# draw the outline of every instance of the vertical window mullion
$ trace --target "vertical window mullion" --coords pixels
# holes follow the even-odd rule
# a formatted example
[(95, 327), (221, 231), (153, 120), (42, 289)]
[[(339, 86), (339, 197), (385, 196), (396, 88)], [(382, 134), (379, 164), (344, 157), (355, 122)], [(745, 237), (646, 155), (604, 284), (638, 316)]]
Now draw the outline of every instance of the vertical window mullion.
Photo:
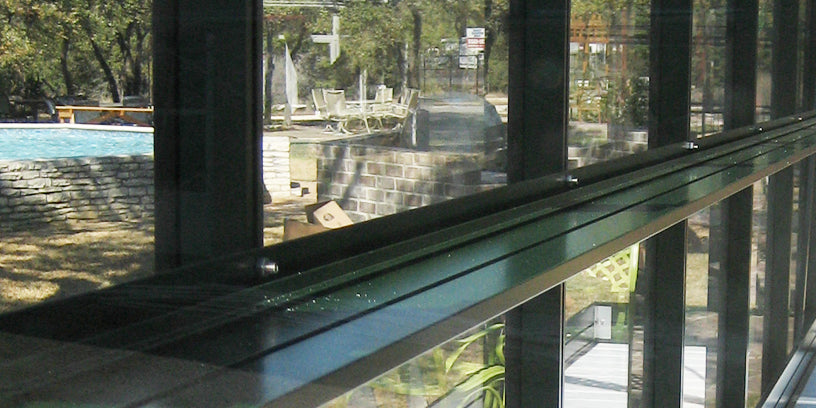
[(816, 214), (816, 157), (812, 156), (804, 161), (803, 172), (803, 180), (802, 184), (807, 192), (805, 204), (808, 223), (801, 228), (807, 228), (807, 240), (804, 244), (802, 254), (806, 254), (806, 258), (799, 258), (805, 261), (806, 275), (803, 326), (808, 329), (816, 319), (816, 223), (813, 219)]
[(793, 171), (790, 167), (771, 176), (768, 183), (767, 206), (767, 249), (765, 283), (766, 309), (763, 321), (762, 386), (763, 395), (770, 391), (784, 368), (787, 360), (788, 314), (791, 238)]
[[(687, 221), (683, 221), (660, 233), (645, 243), (645, 309), (643, 368), (643, 406), (680, 407), (682, 403), (682, 385), (685, 318), (685, 277)], [(650, 44), (649, 137), (649, 147), (653, 148), (686, 141), (690, 136), (690, 88), (692, 13), (692, 2), (688, 0), (653, 0), (651, 11)]]
[[(746, 398), (747, 386), (747, 362), (749, 326), (751, 236), (753, 205), (753, 189), (750, 187), (724, 200), (719, 207), (721, 224), (719, 228), (712, 227), (710, 240), (712, 263), (719, 266), (718, 276), (719, 286), (717, 381), (716, 406), (742, 406)], [(729, 0), (727, 4), (724, 116), (726, 130), (752, 125), (755, 121), (758, 11), (758, 0)]]
[[(788, 168), (768, 177), (768, 183), (766, 276), (765, 280), (766, 312), (763, 323), (762, 395), (770, 391), (784, 367), (787, 359), (788, 311), (792, 222), (793, 168)], [(773, 4), (773, 29), (771, 103), (771, 111), (772, 119), (779, 118), (795, 113), (796, 104), (798, 0), (775, 0)]]
[[(508, 180), (512, 183), (566, 170), (567, 164), (568, 82), (569, 46), (569, 0), (511, 0), (510, 9), (509, 87), (508, 92)], [(563, 391), (564, 285), (562, 284), (507, 313), (506, 380), (506, 407), (538, 406), (545, 400), (548, 406), (561, 407)]]
[(156, 55), (154, 63), (155, 127), (156, 262), (157, 270), (255, 248), (262, 246), (262, 195), (261, 167), (262, 99), (260, 27), (262, 5), (260, 0), (248, 0), (236, 5), (213, 1), (195, 2), (173, 0), (155, 5), (156, 23)]

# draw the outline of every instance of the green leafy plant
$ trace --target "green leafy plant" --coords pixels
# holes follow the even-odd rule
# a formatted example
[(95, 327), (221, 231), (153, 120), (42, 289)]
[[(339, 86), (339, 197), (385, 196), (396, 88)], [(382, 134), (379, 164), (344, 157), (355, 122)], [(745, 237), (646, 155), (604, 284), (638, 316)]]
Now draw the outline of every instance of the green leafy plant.
[[(454, 387), (454, 391), (462, 393), (466, 397), (460, 402), (459, 407), (463, 407), (479, 397), (483, 397), (483, 408), (505, 408), (505, 392), (504, 388), (505, 376), (505, 363), (504, 350), (505, 340), (504, 323), (499, 322), (487, 326), (483, 329), (465, 338), (456, 341), (459, 345), (445, 361), (445, 369), (446, 373), (456, 368), (461, 370), (466, 377)], [(484, 344), (484, 363), (479, 363), (466, 361), (459, 358), (475, 344)]]

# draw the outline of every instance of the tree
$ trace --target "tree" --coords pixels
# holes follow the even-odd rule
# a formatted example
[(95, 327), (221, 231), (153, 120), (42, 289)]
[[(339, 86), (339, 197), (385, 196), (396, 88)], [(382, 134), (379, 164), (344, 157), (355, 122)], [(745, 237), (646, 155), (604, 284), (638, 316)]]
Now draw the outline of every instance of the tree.
[(0, 17), (4, 21), (0, 26), (0, 85), (0, 92), (8, 94), (20, 94), (33, 97), (38, 96), (54, 88), (54, 80), (57, 70), (50, 62), (56, 59), (52, 48), (39, 46), (44, 41), (52, 36), (54, 23), (60, 20), (58, 9), (47, 3), (41, 3), (34, 0), (0, 0)]
[(129, 95), (139, 95), (144, 93), (150, 84), (144, 73), (142, 67), (150, 62), (151, 49), (149, 44), (151, 0), (128, 0), (113, 2), (86, 0), (85, 7), (77, 10), (79, 24), (85, 33), (88, 42), (108, 84), (110, 96), (115, 103), (120, 101), (120, 83), (124, 82), (124, 94)]
[(375, 78), (382, 83), (395, 83), (401, 79), (397, 76), (400, 70), (399, 65), (406, 40), (411, 34), (410, 27), (406, 22), (405, 14), (400, 13), (400, 8), (396, 8), (386, 3), (376, 3), (361, 1), (347, 3), (347, 7), (340, 12), (341, 19), (342, 51), (346, 55), (353, 72), (358, 73), (366, 69), (370, 78)]
[[(509, 17), (509, 0), (484, 0), (484, 13), (486, 36), (485, 40), (484, 59), (484, 69), (486, 81), (485, 88), (488, 92), (491, 90), (491, 85), (493, 85), (506, 90), (507, 84), (505, 75), (502, 83), (495, 83), (499, 81), (493, 80), (491, 84), (491, 70), (490, 63), (494, 48), (498, 40), (506, 34), (507, 21)], [(508, 58), (505, 51), (502, 60), (506, 62)], [(500, 71), (507, 72), (506, 68)], [(506, 45), (502, 48), (506, 51)]]
[[(3, 93), (37, 96), (85, 93), (97, 97), (107, 97), (116, 102), (120, 100), (121, 88), (125, 95), (143, 95), (148, 92), (150, 84), (149, 71), (145, 69), (151, 61), (150, 34), (150, 22), (151, 0), (125, 0), (117, 2), (98, 2), (94, 0), (0, 0), (0, 16), (4, 23), (0, 28), (0, 74)], [(106, 85), (106, 92), (99, 88), (100, 83)], [(93, 62), (98, 68), (94, 69), (88, 62)]]

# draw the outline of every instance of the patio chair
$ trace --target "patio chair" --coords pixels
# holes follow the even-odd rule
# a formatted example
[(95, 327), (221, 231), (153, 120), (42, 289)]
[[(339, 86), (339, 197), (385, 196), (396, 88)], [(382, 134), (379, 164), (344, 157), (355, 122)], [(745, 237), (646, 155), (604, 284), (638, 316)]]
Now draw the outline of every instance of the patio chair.
[(385, 104), (393, 102), (393, 89), (382, 85), (377, 88), (374, 100), (376, 104)]
[(419, 100), (419, 89), (408, 88), (404, 90), (399, 102), (392, 104), (391, 109), (387, 112), (383, 112), (383, 119), (391, 119), (397, 122), (392, 129), (398, 129), (404, 126), (405, 122), (408, 118), (417, 108)]
[(390, 113), (393, 109), (393, 88), (391, 88), (381, 85), (377, 89), (373, 103), (368, 106), (368, 110), (366, 113), (367, 119), (371, 119), (375, 120), (379, 128), (383, 127), (382, 121), (388, 113)]
[(315, 113), (324, 121), (325, 125), (325, 131), (334, 131), (330, 123), (330, 118), (324, 94), (324, 90), (321, 88), (313, 88), (311, 91), (314, 104)]
[(352, 109), (347, 107), (344, 90), (324, 90), (323, 93), (326, 103), (328, 113), (328, 117), (330, 121), (337, 123), (336, 132), (353, 133), (349, 128), (349, 123), (353, 120), (359, 120), (363, 122), (368, 133), (370, 133), (370, 130), (365, 113), (359, 109)]

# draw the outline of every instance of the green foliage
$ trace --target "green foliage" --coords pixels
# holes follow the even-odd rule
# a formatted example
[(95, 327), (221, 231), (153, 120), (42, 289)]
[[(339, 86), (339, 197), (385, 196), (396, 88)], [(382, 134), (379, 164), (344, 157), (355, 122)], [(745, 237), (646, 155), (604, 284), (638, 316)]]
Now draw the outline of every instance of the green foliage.
[(410, 28), (401, 14), (400, 9), (381, 3), (357, 2), (351, 2), (341, 12), (341, 31), (344, 35), (343, 40), (343, 52), (353, 72), (359, 72), (363, 69), (367, 70), (369, 78), (376, 79), (380, 82), (394, 84), (400, 80), (396, 74), (400, 71), (396, 65), (401, 58), (401, 53), (407, 40), (410, 36)]
[(0, 17), (5, 23), (0, 30), (0, 92), (28, 96), (53, 96), (80, 93), (96, 98), (119, 100), (120, 93), (145, 95), (150, 90), (149, 65), (152, 51), (150, 45), (150, 18), (151, 0), (126, 0), (114, 2), (98, 2), (91, 0), (0, 0)]
[[(445, 371), (450, 372), (456, 364), (463, 366), (466, 377), (453, 390), (463, 392), (466, 396), (458, 405), (463, 408), (474, 399), (483, 396), (483, 408), (503, 408), (505, 404), (504, 392), (505, 368), (504, 348), (505, 342), (504, 323), (494, 323), (467, 337), (456, 341), (460, 346), (445, 360)], [(484, 364), (460, 361), (460, 357), (470, 348), (480, 343), (485, 346), (484, 355)]]

